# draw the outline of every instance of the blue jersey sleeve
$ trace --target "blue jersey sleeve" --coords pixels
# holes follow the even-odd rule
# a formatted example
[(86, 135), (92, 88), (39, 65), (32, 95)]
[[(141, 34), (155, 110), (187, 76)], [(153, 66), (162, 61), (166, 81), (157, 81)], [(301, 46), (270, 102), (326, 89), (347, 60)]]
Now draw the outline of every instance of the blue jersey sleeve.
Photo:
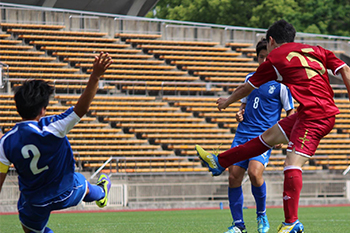
[(290, 91), (288, 87), (283, 84), (281, 84), (280, 95), (280, 97), (281, 103), (283, 107), (286, 112), (294, 108), (294, 102)]
[(57, 137), (64, 138), (68, 132), (80, 121), (80, 117), (74, 112), (74, 107), (71, 107), (63, 113), (59, 115), (55, 115), (46, 117), (40, 119), (39, 125), (41, 124), (44, 131), (50, 132), (51, 133)]

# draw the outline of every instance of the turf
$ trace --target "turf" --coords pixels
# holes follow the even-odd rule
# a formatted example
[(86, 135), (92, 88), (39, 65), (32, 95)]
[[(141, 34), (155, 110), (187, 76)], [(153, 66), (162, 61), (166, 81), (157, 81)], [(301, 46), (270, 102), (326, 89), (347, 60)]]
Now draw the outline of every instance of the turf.
[[(232, 221), (229, 209), (222, 210), (218, 209), (213, 210), (185, 210), (163, 211), (114, 212), (86, 213), (56, 213), (51, 215), (48, 226), (56, 233), (76, 233), (80, 232), (89, 233), (112, 233), (120, 232), (127, 233), (131, 232), (168, 233), (202, 233), (225, 232)], [(299, 217), (305, 228), (305, 233), (328, 232), (349, 232), (350, 216), (350, 207), (310, 207), (299, 209)], [(0, 215), (0, 233), (9, 233), (22, 232), (17, 215)], [(283, 219), (283, 210), (280, 208), (269, 208), (267, 212), (271, 228), (270, 232), (277, 232), (276, 228), (280, 224)], [(255, 209), (244, 209), (244, 216), (248, 232), (256, 232)]]

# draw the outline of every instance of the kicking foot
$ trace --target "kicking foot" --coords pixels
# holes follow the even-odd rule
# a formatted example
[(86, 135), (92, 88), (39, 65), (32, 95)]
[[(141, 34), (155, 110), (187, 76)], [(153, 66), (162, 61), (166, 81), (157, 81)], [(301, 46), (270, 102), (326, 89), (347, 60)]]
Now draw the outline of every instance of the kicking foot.
[(206, 151), (198, 145), (196, 145), (195, 148), (199, 157), (209, 169), (209, 171), (214, 175), (212, 176), (217, 176), (221, 174), (225, 169), (220, 165), (218, 161), (218, 157), (214, 154), (210, 153)]
[(108, 194), (110, 190), (111, 186), (111, 182), (110, 179), (107, 174), (102, 173), (99, 177), (97, 183), (97, 185), (102, 187), (105, 193), (105, 194), (104, 198), (100, 199), (101, 200), (96, 201), (96, 204), (101, 208), (105, 207), (107, 204), (108, 198)]

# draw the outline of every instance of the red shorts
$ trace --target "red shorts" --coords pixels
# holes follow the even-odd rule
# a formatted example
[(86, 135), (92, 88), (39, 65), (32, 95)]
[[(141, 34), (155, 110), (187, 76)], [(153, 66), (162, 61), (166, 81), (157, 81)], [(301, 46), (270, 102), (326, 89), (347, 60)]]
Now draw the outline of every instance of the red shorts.
[(287, 151), (291, 152), (295, 148), (295, 153), (306, 157), (310, 157), (314, 155), (318, 145), (321, 139), (325, 136), (332, 130), (335, 123), (335, 116), (330, 117), (318, 120), (308, 120), (299, 118), (297, 113), (294, 114), (279, 121), (278, 124), (280, 128), (285, 135), (288, 141), (289, 141)]

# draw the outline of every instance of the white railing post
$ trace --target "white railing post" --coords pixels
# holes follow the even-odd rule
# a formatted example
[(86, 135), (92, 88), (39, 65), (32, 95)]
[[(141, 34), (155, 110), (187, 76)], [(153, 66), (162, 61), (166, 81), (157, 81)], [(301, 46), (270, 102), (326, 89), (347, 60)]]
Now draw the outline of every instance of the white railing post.
[(106, 165), (114, 158), (112, 156), (96, 171), (90, 178), (91, 179), (93, 179)]
[(350, 170), (350, 164), (347, 169), (346, 168), (342, 174), (345, 176)]
[(9, 76), (9, 65), (8, 65), (4, 63), (0, 62), (0, 88), (4, 88), (5, 86), (5, 81), (8, 80)]

